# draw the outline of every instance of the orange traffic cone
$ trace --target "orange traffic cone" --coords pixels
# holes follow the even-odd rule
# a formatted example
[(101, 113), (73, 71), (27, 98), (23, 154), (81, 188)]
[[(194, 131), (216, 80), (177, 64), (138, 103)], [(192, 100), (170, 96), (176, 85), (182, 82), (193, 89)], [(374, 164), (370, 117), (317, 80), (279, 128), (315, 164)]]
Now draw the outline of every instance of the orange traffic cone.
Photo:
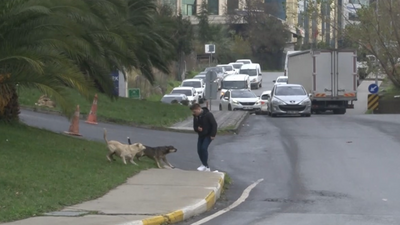
[(71, 122), (71, 124), (69, 128), (69, 131), (65, 131), (66, 134), (77, 136), (82, 136), (79, 132), (79, 120), (80, 112), (79, 105), (77, 105), (75, 113), (73, 118)]
[(97, 110), (97, 105), (98, 97), (96, 93), (95, 95), (92, 106), (90, 112), (88, 116), (88, 119), (84, 122), (91, 124), (98, 124), (97, 121), (97, 114), (96, 116)]

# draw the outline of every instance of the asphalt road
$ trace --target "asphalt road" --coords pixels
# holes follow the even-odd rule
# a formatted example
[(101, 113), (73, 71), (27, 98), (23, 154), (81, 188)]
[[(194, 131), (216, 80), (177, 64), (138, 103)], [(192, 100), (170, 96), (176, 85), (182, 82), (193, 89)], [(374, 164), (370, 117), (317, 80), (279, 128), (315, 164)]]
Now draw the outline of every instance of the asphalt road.
[[(189, 225), (222, 209), (234, 202), (246, 187), (259, 179), (265, 179), (254, 188), (247, 200), (236, 208), (204, 224), (209, 225), (221, 224), (280, 225), (292, 224), (301, 225), (379, 225), (400, 224), (400, 150), (400, 115), (349, 115), (313, 115), (309, 118), (295, 117), (283, 117), (273, 118), (266, 116), (250, 116), (237, 136), (218, 136), (210, 149), (210, 166), (214, 169), (227, 172), (232, 179), (233, 183), (214, 209), (207, 213), (179, 224)], [(130, 136), (133, 141), (139, 141), (149, 145), (173, 145), (178, 148), (178, 152), (169, 156), (171, 163), (182, 169), (194, 170), (199, 164), (195, 148), (196, 136), (192, 134), (157, 131), (108, 124), (90, 125), (80, 122), (80, 130), (85, 138), (102, 141), (102, 128), (107, 127), (109, 138), (126, 142), (126, 136)], [(69, 128), (69, 122), (61, 117), (24, 111), (21, 117), (27, 124), (42, 127), (58, 132), (62, 132)], [(272, 80), (280, 75), (277, 73), (268, 73), (264, 75), (263, 91), (272, 88)], [(262, 90), (255, 90), (256, 94)]]
[(400, 224), (400, 173), (400, 155), (399, 146), (400, 116), (394, 115), (314, 115), (310, 118), (289, 117), (285, 118), (273, 118), (265, 116), (251, 116), (240, 134), (231, 138), (229, 142), (214, 147), (212, 151), (211, 165), (217, 165), (218, 170), (227, 171), (232, 178), (233, 183), (226, 196), (227, 200), (218, 203), (217, 208), (206, 214), (180, 224), (188, 225), (218, 211), (235, 201), (246, 187), (260, 178), (264, 179), (250, 194), (249, 198), (238, 207), (204, 224), (209, 225), (221, 224), (284, 225), (288, 224), (305, 225), (359, 225), (372, 224), (377, 225)]
[[(258, 89), (252, 89), (252, 90), (257, 96), (261, 95), (262, 92), (267, 90), (271, 90), (274, 84), (273, 81), (274, 80), (279, 76), (283, 76), (283, 72), (263, 72), (263, 77), (262, 88)], [(219, 108), (219, 99), (215, 100), (211, 100), (211, 110), (218, 110)], [(217, 95), (218, 97), (220, 96), (220, 92), (219, 91)]]

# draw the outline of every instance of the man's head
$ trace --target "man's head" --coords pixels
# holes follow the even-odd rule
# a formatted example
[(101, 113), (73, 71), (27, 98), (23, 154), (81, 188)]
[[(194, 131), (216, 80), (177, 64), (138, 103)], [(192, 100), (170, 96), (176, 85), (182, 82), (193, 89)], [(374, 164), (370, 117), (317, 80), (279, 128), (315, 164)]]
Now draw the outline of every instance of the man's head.
[(202, 112), (202, 108), (201, 108), (200, 104), (196, 103), (190, 106), (190, 110), (191, 110), (193, 115), (195, 116), (199, 116)]

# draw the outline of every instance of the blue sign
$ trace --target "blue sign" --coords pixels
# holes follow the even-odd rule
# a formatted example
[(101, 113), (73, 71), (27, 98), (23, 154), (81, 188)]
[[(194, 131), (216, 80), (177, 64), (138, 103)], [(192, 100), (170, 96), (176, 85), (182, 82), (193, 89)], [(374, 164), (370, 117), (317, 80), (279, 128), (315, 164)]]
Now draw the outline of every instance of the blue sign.
[(119, 71), (115, 71), (111, 73), (112, 81), (113, 79), (114, 89), (114, 95), (119, 96)]
[(370, 84), (368, 88), (368, 89), (371, 94), (375, 94), (378, 93), (379, 89), (379, 86), (377, 84), (373, 83), (374, 84)]

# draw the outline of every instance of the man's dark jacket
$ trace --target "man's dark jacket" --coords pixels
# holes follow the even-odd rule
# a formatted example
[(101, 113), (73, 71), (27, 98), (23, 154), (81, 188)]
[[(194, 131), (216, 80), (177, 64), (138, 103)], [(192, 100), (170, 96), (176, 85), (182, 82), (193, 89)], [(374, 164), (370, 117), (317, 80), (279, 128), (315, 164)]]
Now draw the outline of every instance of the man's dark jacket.
[[(202, 107), (203, 111), (199, 116), (194, 116), (193, 121), (193, 125), (194, 131), (198, 133), (199, 137), (207, 137), (207, 136), (211, 137), (215, 137), (217, 133), (217, 123), (212, 113), (206, 107)], [(202, 127), (202, 131), (200, 132), (197, 127)]]

